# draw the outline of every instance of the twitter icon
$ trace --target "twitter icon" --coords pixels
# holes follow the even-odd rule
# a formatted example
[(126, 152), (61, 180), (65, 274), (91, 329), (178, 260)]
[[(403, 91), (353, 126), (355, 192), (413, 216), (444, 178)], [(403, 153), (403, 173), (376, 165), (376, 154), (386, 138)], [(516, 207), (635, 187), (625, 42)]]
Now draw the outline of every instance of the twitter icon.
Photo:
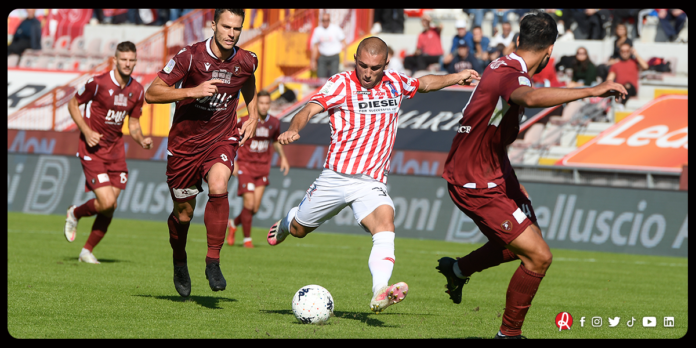
[(615, 327), (619, 324), (620, 318), (621, 317), (617, 317), (613, 318), (608, 318), (609, 323), (609, 327)]

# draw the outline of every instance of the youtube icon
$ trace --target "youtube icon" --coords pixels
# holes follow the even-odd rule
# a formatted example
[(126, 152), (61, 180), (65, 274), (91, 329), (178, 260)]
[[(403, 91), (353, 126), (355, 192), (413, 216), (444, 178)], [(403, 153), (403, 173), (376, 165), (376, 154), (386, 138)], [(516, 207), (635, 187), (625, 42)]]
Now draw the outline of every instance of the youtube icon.
[(643, 317), (642, 323), (643, 327), (656, 327), (656, 323), (657, 323), (656, 317)]

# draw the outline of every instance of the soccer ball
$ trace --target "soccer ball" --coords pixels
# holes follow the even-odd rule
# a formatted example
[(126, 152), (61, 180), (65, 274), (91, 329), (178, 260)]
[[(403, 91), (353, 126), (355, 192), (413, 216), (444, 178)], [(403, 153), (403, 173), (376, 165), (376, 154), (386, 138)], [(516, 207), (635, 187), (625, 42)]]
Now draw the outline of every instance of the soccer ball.
[(333, 314), (334, 302), (332, 297), (328, 290), (318, 285), (307, 285), (298, 290), (295, 294), (292, 301), (292, 309), (295, 316), (302, 324), (321, 324), (327, 322)]

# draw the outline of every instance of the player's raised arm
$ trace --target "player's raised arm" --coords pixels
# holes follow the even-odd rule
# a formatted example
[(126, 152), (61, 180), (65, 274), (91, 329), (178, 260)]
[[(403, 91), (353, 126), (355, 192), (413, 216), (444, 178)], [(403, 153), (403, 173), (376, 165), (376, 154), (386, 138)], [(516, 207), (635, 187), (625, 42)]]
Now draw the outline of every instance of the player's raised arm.
[(419, 85), (418, 92), (422, 93), (426, 93), (439, 90), (443, 88), (457, 84), (460, 85), (470, 85), (473, 80), (479, 80), (480, 78), (479, 74), (474, 70), (466, 69), (458, 73), (445, 75), (426, 75), (419, 78)]
[(170, 86), (158, 77), (155, 77), (155, 79), (148, 88), (145, 94), (145, 99), (148, 104), (163, 104), (175, 102), (190, 98), (198, 98), (211, 96), (215, 95), (218, 91), (216, 84), (223, 81), (216, 79), (209, 80), (195, 87), (189, 88), (176, 88), (175, 85)]
[(609, 97), (614, 96), (618, 102), (627, 95), (627, 91), (623, 85), (610, 81), (607, 81), (594, 87), (582, 88), (539, 88), (535, 89), (527, 86), (521, 86), (511, 93), (510, 100), (516, 104), (521, 106), (533, 108), (549, 107), (588, 97)]
[(317, 103), (309, 102), (294, 116), (292, 120), (288, 130), (280, 135), (278, 139), (278, 142), (283, 145), (286, 145), (295, 141), (300, 138), (299, 131), (305, 127), (311, 117), (323, 111), (324, 111), (323, 107)]
[(272, 143), (279, 156), (280, 160), (280, 171), (284, 173), (286, 176), (290, 168), (289, 164), (283, 150), (282, 145), (278, 142), (280, 141), (277, 141)]

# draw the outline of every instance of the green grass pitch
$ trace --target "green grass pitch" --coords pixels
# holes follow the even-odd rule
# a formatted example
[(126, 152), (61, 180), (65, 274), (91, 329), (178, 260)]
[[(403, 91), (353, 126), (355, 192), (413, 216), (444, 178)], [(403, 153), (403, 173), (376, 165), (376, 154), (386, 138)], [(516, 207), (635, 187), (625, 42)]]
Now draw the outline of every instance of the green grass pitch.
[[(31, 215), (8, 212), (7, 328), (10, 335), (17, 338), (492, 338), (500, 326), (508, 283), (520, 261), (511, 262), (473, 275), (460, 305), (453, 304), (445, 293), (445, 278), (434, 269), (440, 256), (464, 256), (481, 245), (399, 238), (397, 230), (395, 269), (390, 282), (406, 281), (411, 290), (405, 300), (377, 315), (369, 310), (371, 278), (367, 263), (372, 244), (370, 237), (315, 232), (303, 239), (289, 237), (281, 246), (271, 247), (265, 241), (267, 225), (253, 229), (254, 249), (241, 248), (241, 229), (235, 246), (224, 245), (221, 254), (221, 268), (228, 284), (225, 291), (211, 292), (204, 274), (206, 245), (205, 225), (193, 223), (190, 229), (187, 248), (192, 285), (191, 297), (182, 299), (173, 287), (173, 270), (166, 222), (139, 221), (114, 218), (105, 237), (93, 252), (102, 264), (94, 265), (77, 262), (77, 257), (89, 234), (94, 218), (80, 220), (76, 242), (68, 243), (63, 236), (64, 217), (57, 215)], [(535, 297), (523, 327), (523, 334), (529, 338), (682, 338), (688, 327), (688, 259), (553, 249), (554, 260)], [(329, 289), (335, 301), (335, 316), (322, 326), (300, 324), (291, 313), (291, 299), (298, 288), (309, 284), (317, 284)], [(555, 324), (556, 314), (569, 311), (574, 321), (571, 329), (559, 331)], [(657, 327), (641, 327), (644, 315), (657, 317)], [(591, 317), (603, 317), (603, 327), (591, 327)], [(608, 328), (608, 317), (621, 317), (619, 326)], [(664, 316), (674, 317), (674, 327), (663, 327)], [(636, 319), (634, 327), (625, 325), (632, 318)], [(580, 317), (586, 318), (584, 327), (580, 327)]]

